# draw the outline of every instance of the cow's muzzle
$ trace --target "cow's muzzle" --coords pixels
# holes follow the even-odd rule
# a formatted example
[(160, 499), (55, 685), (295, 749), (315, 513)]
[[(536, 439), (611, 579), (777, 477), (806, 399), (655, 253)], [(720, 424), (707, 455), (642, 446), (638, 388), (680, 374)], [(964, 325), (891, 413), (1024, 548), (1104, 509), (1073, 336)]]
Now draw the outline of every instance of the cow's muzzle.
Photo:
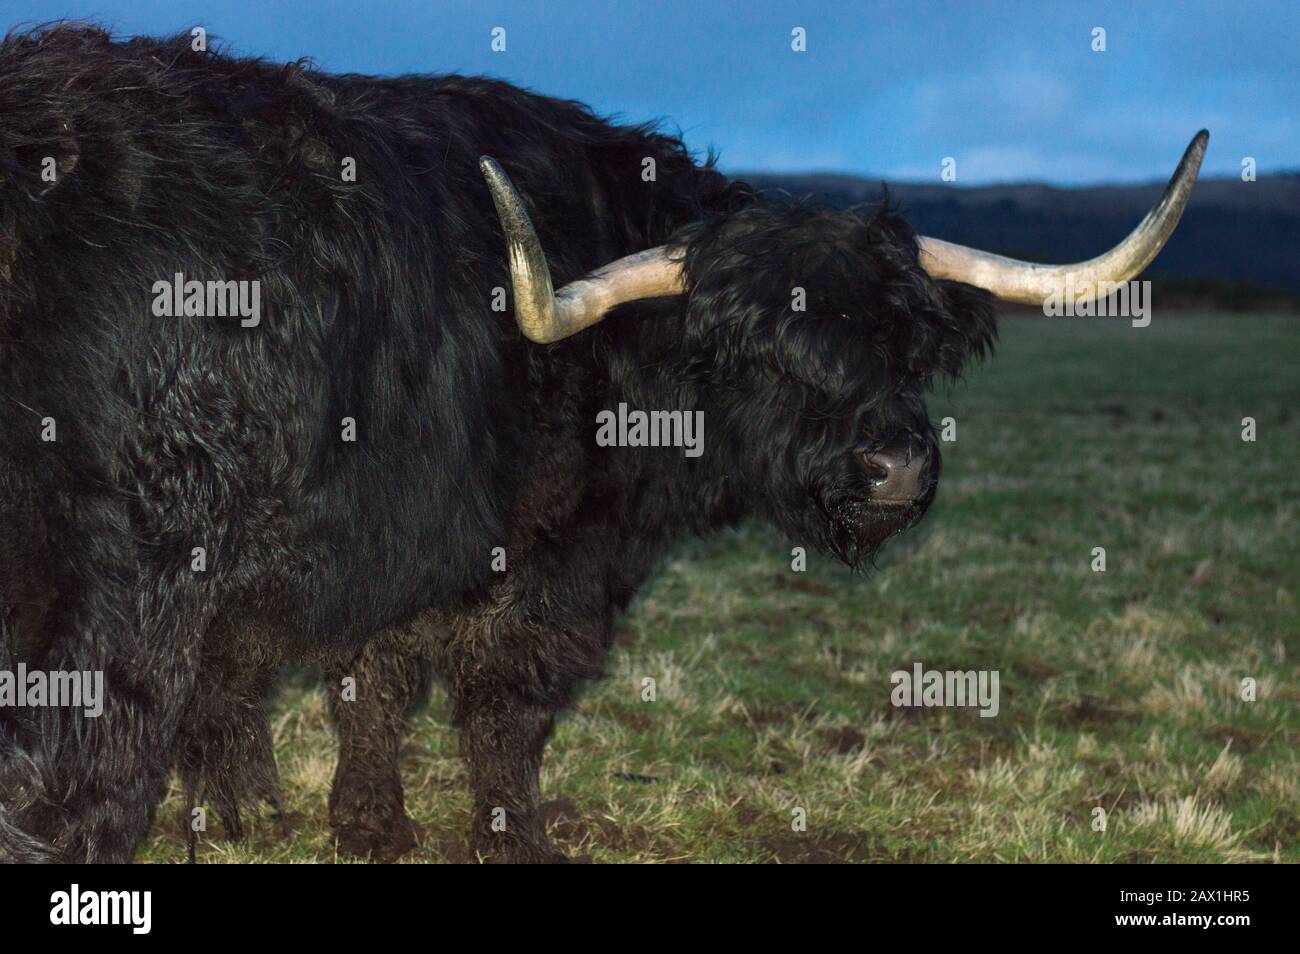
[(915, 504), (929, 495), (933, 487), (934, 480), (930, 454), (924, 445), (914, 440), (905, 440), (877, 450), (862, 452), (859, 457), (870, 481), (869, 502), (884, 506), (903, 506)]

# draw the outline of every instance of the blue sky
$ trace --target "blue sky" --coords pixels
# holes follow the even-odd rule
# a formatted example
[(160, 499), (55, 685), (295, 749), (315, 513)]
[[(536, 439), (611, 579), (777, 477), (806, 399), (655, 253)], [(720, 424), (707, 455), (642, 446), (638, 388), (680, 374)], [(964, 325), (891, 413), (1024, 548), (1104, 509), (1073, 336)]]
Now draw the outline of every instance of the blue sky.
[[(936, 182), (943, 157), (956, 157), (959, 185), (1028, 179), (1067, 183), (1145, 180), (1167, 176), (1193, 132), (1204, 126), (1213, 133), (1206, 173), (1238, 175), (1245, 155), (1256, 158), (1260, 171), (1300, 168), (1300, 0), (1089, 2), (951, 0), (947, 2), (765, 2), (761, 0), (614, 0), (290, 2), (286, 0), (0, 0), (0, 26), (66, 17), (95, 19), (125, 34), (160, 34), (202, 25), (235, 52), (285, 60), (308, 56), (328, 70), (387, 74), (455, 71), (496, 75), (546, 93), (585, 100), (598, 111), (636, 121), (663, 117), (698, 154), (715, 147), (725, 170), (832, 171)], [(792, 28), (806, 29), (807, 52), (791, 51)], [(491, 30), (506, 29), (506, 52), (491, 51)], [(1091, 50), (1093, 27), (1106, 29), (1106, 52)]]

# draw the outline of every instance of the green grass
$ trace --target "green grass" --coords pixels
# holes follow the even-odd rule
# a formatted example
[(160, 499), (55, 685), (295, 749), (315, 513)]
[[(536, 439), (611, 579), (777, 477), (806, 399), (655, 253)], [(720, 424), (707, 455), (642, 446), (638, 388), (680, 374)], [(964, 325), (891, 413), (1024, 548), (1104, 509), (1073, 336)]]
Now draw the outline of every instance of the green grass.
[[(685, 544), (674, 553), (629, 614), (606, 681), (592, 690), (555, 736), (542, 777), (560, 847), (598, 861), (1008, 861), (1199, 862), (1300, 860), (1300, 691), (1297, 687), (1300, 461), (1300, 320), (1266, 316), (1158, 315), (1146, 330), (1116, 319), (1008, 318), (998, 358), (931, 402), (932, 419), (957, 418), (957, 442), (947, 445), (940, 498), (921, 528), (892, 543), (866, 579), (812, 553), (806, 573), (791, 572), (789, 542), (761, 525)], [(246, 845), (203, 844), (203, 861), (334, 861), (325, 815), (334, 750), (320, 692), (301, 678), (281, 698), (273, 719), (292, 820), (288, 834), (263, 819)], [(419, 717), (403, 763), (409, 810), (425, 833), (419, 862), (463, 857), (469, 804), (444, 697)], [(935, 669), (998, 669), (1002, 711), (988, 720), (967, 709), (893, 709), (888, 674), (918, 662)], [(173, 862), (184, 857), (173, 794), (143, 856)], [(1242, 702), (1239, 683), (1249, 675), (1258, 683), (1258, 700)], [(1240, 440), (1245, 415), (1259, 422), (1256, 443)], [(657, 680), (657, 701), (640, 701), (644, 677)], [(1095, 546), (1106, 548), (1107, 572), (1090, 570)], [(1091, 827), (1096, 806), (1109, 815), (1104, 834)], [(794, 808), (807, 812), (807, 831), (790, 828)], [(651, 782), (619, 780), (619, 772), (653, 776)]]

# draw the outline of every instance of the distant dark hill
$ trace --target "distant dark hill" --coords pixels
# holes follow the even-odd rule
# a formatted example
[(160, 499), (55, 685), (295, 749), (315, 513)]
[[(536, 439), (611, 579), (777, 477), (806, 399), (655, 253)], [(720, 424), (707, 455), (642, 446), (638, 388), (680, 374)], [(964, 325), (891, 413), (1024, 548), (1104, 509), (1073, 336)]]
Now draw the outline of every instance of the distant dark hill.
[[(889, 193), (919, 233), (1038, 261), (1058, 262), (1089, 258), (1121, 240), (1154, 204), (1165, 185), (1159, 184), (1061, 188), (1033, 182), (970, 188), (939, 184), (887, 183)], [(1235, 179), (1208, 179), (1198, 182), (1180, 226), (1149, 270), (1148, 277), (1195, 281), (1199, 284), (1245, 286), (1258, 290), (1277, 289), (1290, 296), (1300, 295), (1300, 172), (1263, 176), (1251, 184)], [(760, 188), (781, 189), (798, 196), (809, 195), (838, 208), (881, 199), (880, 181), (841, 174), (734, 174)]]

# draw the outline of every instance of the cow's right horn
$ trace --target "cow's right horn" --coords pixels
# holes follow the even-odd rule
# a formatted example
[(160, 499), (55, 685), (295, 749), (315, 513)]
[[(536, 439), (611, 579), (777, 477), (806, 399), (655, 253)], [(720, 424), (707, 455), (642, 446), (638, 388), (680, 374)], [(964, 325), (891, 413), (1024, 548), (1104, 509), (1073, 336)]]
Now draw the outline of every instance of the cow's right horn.
[(920, 238), (920, 263), (931, 277), (956, 280), (987, 289), (1004, 300), (1039, 305), (1053, 298), (1078, 302), (1102, 296), (1099, 283), (1123, 283), (1141, 273), (1160, 251), (1178, 223), (1191, 194), (1210, 135), (1204, 129), (1193, 138), (1159, 202), (1121, 244), (1089, 261), (1063, 265), (1044, 265), (1017, 260), (927, 237)]
[(685, 291), (683, 265), (667, 245), (623, 257), (554, 292), (545, 255), (522, 201), (507, 175), (493, 159), (484, 155), (479, 165), (490, 189), (507, 242), (515, 304), (516, 322), (526, 337), (541, 344), (564, 339), (601, 321), (610, 310), (622, 303), (638, 299), (676, 295)]

